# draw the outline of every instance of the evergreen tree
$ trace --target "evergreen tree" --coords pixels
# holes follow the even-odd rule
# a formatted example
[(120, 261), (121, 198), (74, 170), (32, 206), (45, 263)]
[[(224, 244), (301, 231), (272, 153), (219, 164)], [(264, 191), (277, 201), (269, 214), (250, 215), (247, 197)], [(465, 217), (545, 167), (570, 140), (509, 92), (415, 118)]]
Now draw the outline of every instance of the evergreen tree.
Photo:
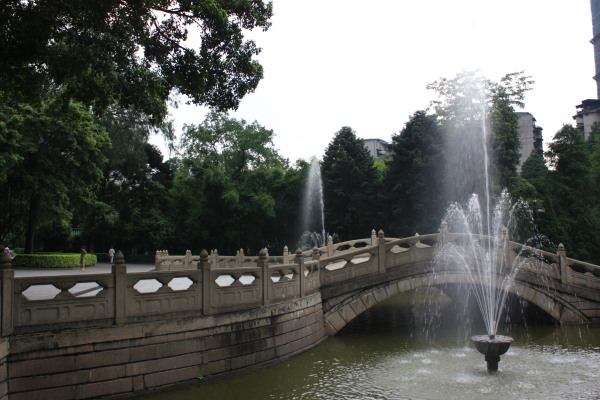
[(442, 184), (444, 165), (444, 143), (442, 131), (435, 116), (427, 114), (423, 111), (418, 111), (410, 119), (400, 134), (392, 136), (391, 153), (391, 158), (388, 162), (388, 170), (384, 186), (387, 188), (387, 209), (391, 214), (391, 226), (386, 228), (386, 233), (400, 237), (412, 235), (416, 233), (433, 232), (437, 231), (444, 211)]
[(549, 172), (545, 187), (546, 199), (545, 208), (550, 212), (549, 216), (555, 215), (556, 219), (548, 221), (545, 214), (543, 220), (542, 231), (550, 236), (549, 232), (564, 232), (559, 236), (550, 238), (557, 243), (565, 244), (571, 256), (578, 259), (597, 262), (600, 258), (600, 223), (593, 215), (594, 193), (591, 176), (589, 148), (584, 139), (582, 132), (569, 125), (565, 125), (554, 137), (553, 141), (549, 146), (550, 150), (546, 154), (554, 170)]
[(337, 133), (326, 149), (322, 164), (322, 174), (325, 209), (325, 220), (326, 230), (331, 233), (336, 233), (343, 241), (367, 236), (371, 230), (377, 228), (373, 225), (376, 220), (377, 208), (382, 205), (376, 203), (376, 190), (377, 172), (374, 166), (374, 159), (362, 142), (350, 127), (343, 127)]

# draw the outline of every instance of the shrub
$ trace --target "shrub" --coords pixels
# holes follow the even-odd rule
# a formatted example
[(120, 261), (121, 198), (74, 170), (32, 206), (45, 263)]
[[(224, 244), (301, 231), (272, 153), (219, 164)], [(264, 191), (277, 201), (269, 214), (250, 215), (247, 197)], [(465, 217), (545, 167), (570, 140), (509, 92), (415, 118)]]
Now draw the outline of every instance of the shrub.
[[(39, 253), (37, 254), (18, 254), (12, 261), (12, 266), (15, 267), (43, 268), (74, 268), (80, 266), (80, 257), (82, 256), (78, 253)], [(97, 262), (97, 258), (95, 254), (86, 254), (86, 266), (95, 265)]]

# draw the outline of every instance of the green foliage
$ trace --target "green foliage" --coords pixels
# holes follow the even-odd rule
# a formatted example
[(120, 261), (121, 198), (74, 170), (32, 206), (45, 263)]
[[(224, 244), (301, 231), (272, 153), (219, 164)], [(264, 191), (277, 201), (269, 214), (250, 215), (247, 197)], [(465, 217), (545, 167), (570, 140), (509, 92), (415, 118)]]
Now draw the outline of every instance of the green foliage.
[[(167, 113), (166, 101), (173, 91), (187, 96), (191, 102), (225, 109), (236, 108), (244, 95), (254, 90), (262, 76), (262, 68), (254, 58), (261, 51), (252, 40), (244, 40), (243, 31), (257, 28), (265, 30), (269, 27), (273, 4), (257, 0), (246, 0), (230, 2), (198, 1), (167, 1), (145, 0), (134, 2), (107, 0), (92, 3), (82, 0), (52, 2), (40, 1), (25, 2), (11, 1), (0, 8), (0, 19), (5, 23), (0, 35), (0, 85), (21, 101), (39, 99), (50, 87), (67, 100), (74, 99), (93, 107), (98, 114), (117, 103), (125, 108), (135, 109), (151, 117), (154, 122), (161, 122)], [(197, 48), (189, 47), (189, 43), (197, 44)]]
[(90, 197), (94, 187), (101, 177), (101, 167), (106, 160), (102, 152), (110, 144), (106, 132), (94, 122), (92, 115), (81, 103), (65, 102), (57, 98), (46, 100), (38, 107), (14, 103), (0, 92), (0, 128), (0, 141), (8, 144), (4, 149), (4, 155), (0, 157), (6, 167), (0, 175), (4, 178), (0, 182), (6, 189), (0, 195), (0, 203), (6, 211), (1, 218), (0, 238), (4, 238), (19, 223), (26, 227), (27, 233), (26, 251), (31, 252), (38, 220), (48, 219), (69, 209), (73, 201)]
[(367, 235), (374, 227), (374, 213), (366, 211), (374, 208), (374, 201), (377, 190), (376, 184), (377, 176), (373, 158), (366, 148), (361, 140), (357, 138), (355, 132), (349, 127), (343, 127), (336, 134), (326, 149), (322, 164), (323, 193), (324, 197), (326, 230), (337, 235), (346, 240), (357, 235)]
[[(523, 107), (524, 96), (533, 83), (529, 76), (525, 76), (523, 72), (510, 73), (501, 78), (500, 82), (493, 82), (472, 72), (463, 72), (451, 79), (443, 78), (428, 85), (428, 89), (436, 90), (440, 100), (431, 101), (437, 115), (451, 137), (447, 141), (448, 149), (451, 159), (461, 159), (461, 143), (466, 141), (460, 136), (467, 136), (470, 131), (481, 131), (481, 127), (486, 123), (491, 134), (490, 142), (492, 146), (490, 170), (494, 192), (498, 193), (504, 188), (511, 189), (515, 182), (520, 155), (520, 143), (518, 135), (518, 118), (513, 107)], [(456, 201), (458, 196), (467, 196), (473, 193), (482, 194), (481, 183), (473, 181), (470, 185), (465, 183), (464, 191), (457, 187), (449, 192), (450, 200)], [(457, 170), (459, 175), (467, 175), (463, 171), (474, 164), (483, 166), (483, 160), (463, 160), (465, 165), (456, 160), (452, 169)], [(467, 139), (468, 144), (472, 141)]]
[(521, 168), (521, 177), (527, 180), (535, 189), (538, 194), (544, 194), (544, 183), (547, 178), (549, 171), (544, 159), (543, 156), (536, 151), (533, 151), (523, 164)]
[(182, 251), (186, 249), (217, 248), (223, 252), (233, 253), (242, 247), (251, 252), (266, 246), (276, 248), (279, 253), (285, 244), (291, 244), (290, 232), (294, 232), (296, 209), (299, 203), (300, 186), (293, 185), (300, 179), (298, 170), (287, 165), (287, 161), (279, 156), (273, 146), (273, 132), (261, 126), (256, 122), (251, 123), (231, 118), (222, 113), (213, 112), (208, 114), (202, 124), (185, 126), (181, 140), (182, 158), (179, 164), (172, 191), (174, 209), (187, 211), (173, 215), (173, 220), (178, 229), (174, 250)]
[(386, 180), (385, 180), (387, 207), (390, 224), (386, 231), (395, 236), (408, 236), (416, 233), (436, 232), (444, 212), (443, 187), (444, 169), (445, 161), (443, 132), (435, 116), (428, 115), (423, 111), (418, 111), (411, 118), (400, 133), (392, 137), (391, 151), (391, 157), (387, 164), (388, 168)]
[(545, 207), (546, 211), (540, 220), (540, 224), (544, 232), (556, 243), (563, 243), (569, 251), (569, 256), (587, 261), (600, 261), (600, 220), (593, 211), (594, 207), (598, 202), (592, 179), (590, 164), (590, 146), (584, 139), (582, 132), (570, 125), (566, 125), (557, 132), (546, 154), (551, 165), (554, 169), (548, 172), (545, 182)]
[[(12, 261), (12, 266), (15, 267), (42, 268), (75, 268), (80, 266), (81, 255), (78, 253), (65, 254), (55, 253), (41, 254), (18, 254)], [(86, 266), (96, 265), (97, 261), (97, 258), (95, 254), (88, 254), (85, 256)]]

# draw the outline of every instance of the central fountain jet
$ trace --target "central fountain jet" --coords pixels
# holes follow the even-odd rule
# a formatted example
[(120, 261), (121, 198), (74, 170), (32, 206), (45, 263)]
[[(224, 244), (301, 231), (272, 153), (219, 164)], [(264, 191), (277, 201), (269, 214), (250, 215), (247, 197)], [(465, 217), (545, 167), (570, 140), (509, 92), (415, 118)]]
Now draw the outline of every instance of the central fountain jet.
[(486, 80), (474, 79), (463, 82), (461, 105), (455, 108), (455, 118), (448, 123), (450, 138), (446, 144), (448, 159), (448, 191), (451, 200), (462, 199), (474, 192), (464, 208), (456, 202), (450, 205), (442, 222), (439, 245), (436, 252), (436, 262), (450, 263), (468, 276), (471, 288), (486, 327), (487, 334), (471, 337), (478, 351), (485, 355), (488, 371), (497, 371), (500, 355), (507, 351), (513, 339), (507, 336), (496, 335), (509, 290), (518, 269), (512, 263), (509, 234), (516, 227), (515, 208), (507, 191), (502, 191), (494, 205), (490, 187), (490, 158), (488, 148), (493, 141), (489, 134), (490, 128), (487, 119), (489, 100), (486, 96)]

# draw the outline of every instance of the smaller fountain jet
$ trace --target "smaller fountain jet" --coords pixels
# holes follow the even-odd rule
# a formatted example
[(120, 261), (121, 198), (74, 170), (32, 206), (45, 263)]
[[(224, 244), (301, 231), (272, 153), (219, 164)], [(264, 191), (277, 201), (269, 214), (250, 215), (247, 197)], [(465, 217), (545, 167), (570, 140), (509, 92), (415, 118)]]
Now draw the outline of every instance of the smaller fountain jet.
[[(498, 326), (506, 301), (508, 290), (512, 284), (518, 269), (508, 260), (509, 248), (508, 228), (515, 223), (514, 210), (508, 192), (504, 191), (501, 195), (492, 215), (485, 215), (480, 206), (477, 195), (472, 196), (466, 208), (454, 204), (450, 206), (442, 223), (441, 234), (441, 243), (435, 257), (438, 262), (450, 263), (463, 270), (469, 279), (475, 299), (481, 312), (487, 331), (486, 335), (476, 335), (471, 338), (477, 350), (485, 356), (488, 371), (497, 371), (501, 355), (508, 350), (513, 339), (507, 336), (497, 335)], [(460, 235), (460, 240), (450, 240), (452, 235)]]

